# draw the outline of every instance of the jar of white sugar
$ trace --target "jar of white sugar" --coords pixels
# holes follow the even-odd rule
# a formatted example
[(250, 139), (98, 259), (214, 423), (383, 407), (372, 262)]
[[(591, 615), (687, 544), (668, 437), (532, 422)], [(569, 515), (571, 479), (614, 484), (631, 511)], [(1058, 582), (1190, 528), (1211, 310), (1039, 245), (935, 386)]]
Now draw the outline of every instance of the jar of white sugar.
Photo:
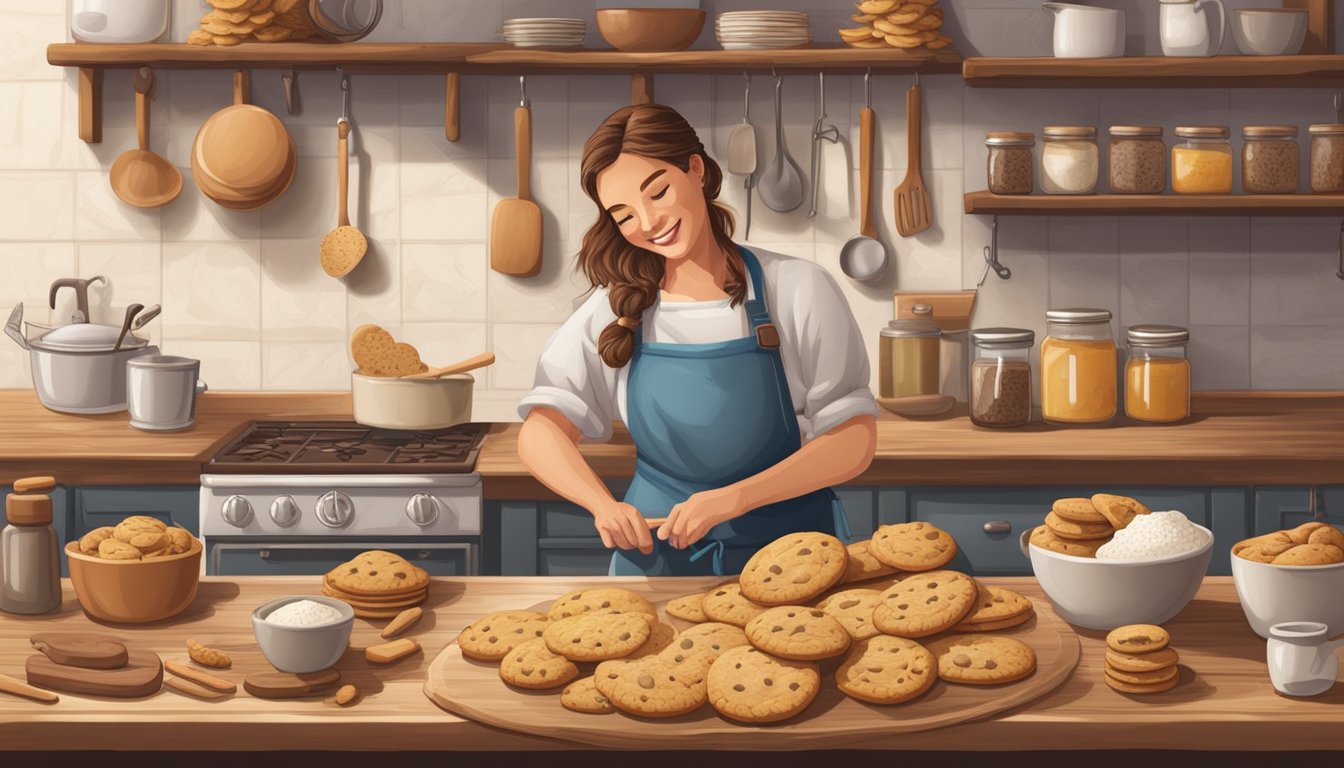
[(1044, 128), (1043, 135), (1041, 187), (1048, 194), (1082, 195), (1095, 193), (1099, 175), (1099, 153), (1095, 127), (1071, 126), (1050, 126)]

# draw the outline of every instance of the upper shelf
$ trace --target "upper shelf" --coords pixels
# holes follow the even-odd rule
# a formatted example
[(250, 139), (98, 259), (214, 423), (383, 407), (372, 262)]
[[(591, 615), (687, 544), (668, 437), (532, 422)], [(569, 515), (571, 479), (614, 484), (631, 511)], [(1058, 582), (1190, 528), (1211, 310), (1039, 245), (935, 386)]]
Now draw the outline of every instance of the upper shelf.
[(727, 73), (746, 69), (815, 70), (862, 72), (866, 70), (956, 74), (961, 72), (961, 58), (953, 51), (910, 53), (899, 50), (874, 50), (843, 47), (763, 50), (702, 50), (660, 53), (630, 53), (606, 49), (549, 50), (521, 49), (494, 43), (449, 43), (443, 44), (385, 43), (315, 44), (306, 43), (246, 44), (229, 47), (204, 47), (181, 44), (144, 44), (134, 45), (61, 43), (48, 46), (47, 59), (51, 65), (87, 68), (133, 68), (137, 67), (230, 69), (242, 66), (254, 68), (327, 68), (339, 65), (352, 72), (412, 73), (449, 71), (510, 74), (535, 70), (550, 72), (604, 72)]
[(1205, 58), (1135, 57), (1100, 59), (1059, 59), (1050, 57), (994, 58), (967, 58), (961, 71), (967, 85), (977, 87), (1258, 87), (1344, 87), (1344, 55), (1293, 55), (1289, 56), (1221, 56)]
[(968, 214), (1003, 215), (1166, 215), (1183, 216), (1206, 215), (1241, 216), (1338, 216), (1344, 213), (1344, 195), (1305, 194), (1283, 195), (1251, 195), (1245, 194), (1223, 195), (1120, 195), (1110, 194), (1088, 195), (995, 195), (987, 191), (977, 191), (964, 194), (964, 211)]

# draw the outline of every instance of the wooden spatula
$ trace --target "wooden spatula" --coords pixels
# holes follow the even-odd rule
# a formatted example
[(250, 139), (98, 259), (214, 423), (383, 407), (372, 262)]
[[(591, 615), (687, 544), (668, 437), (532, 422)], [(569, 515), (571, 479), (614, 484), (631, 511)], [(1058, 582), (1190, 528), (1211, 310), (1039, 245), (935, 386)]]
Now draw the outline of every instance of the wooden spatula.
[(490, 352), (485, 352), (455, 363), (439, 368), (431, 368), (426, 371), (401, 377), (408, 379), (432, 379), (453, 374), (463, 373), (493, 364), (496, 359), (494, 354)]
[(929, 229), (932, 223), (932, 215), (928, 195), (922, 178), (921, 167), (921, 130), (922, 90), (916, 74), (915, 82), (907, 93), (907, 119), (908, 165), (905, 178), (895, 190), (896, 229), (901, 236), (907, 237)]
[(531, 117), (529, 103), (524, 93), (519, 106), (515, 111), (517, 198), (500, 200), (492, 217), (490, 252), (491, 268), (500, 273), (517, 277), (532, 277), (540, 271), (542, 248), (542, 220), (540, 208), (530, 199)]

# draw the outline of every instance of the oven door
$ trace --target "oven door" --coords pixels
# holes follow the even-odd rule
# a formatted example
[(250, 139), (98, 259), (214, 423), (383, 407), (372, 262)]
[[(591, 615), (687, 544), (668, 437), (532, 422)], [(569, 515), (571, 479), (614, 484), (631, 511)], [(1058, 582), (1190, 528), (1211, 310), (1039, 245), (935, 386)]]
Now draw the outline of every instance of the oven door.
[(445, 540), (404, 539), (379, 541), (375, 539), (339, 540), (326, 539), (319, 541), (246, 539), (233, 541), (214, 539), (207, 546), (206, 575), (231, 576), (269, 575), (273, 576), (322, 575), (365, 551), (377, 549), (395, 553), (425, 570), (432, 576), (473, 576), (479, 573), (479, 544), (473, 539)]

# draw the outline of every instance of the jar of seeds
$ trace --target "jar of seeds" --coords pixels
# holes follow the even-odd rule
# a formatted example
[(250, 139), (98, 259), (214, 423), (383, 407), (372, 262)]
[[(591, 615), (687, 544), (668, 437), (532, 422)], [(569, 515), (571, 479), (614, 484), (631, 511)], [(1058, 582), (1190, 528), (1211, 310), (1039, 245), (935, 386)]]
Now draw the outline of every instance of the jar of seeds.
[(1300, 130), (1295, 126), (1247, 126), (1243, 128), (1242, 171), (1242, 190), (1248, 194), (1291, 194), (1298, 192), (1299, 182), (1300, 149), (1297, 139)]
[(1162, 137), (1163, 131), (1160, 126), (1112, 126), (1109, 130), (1109, 186), (1111, 192), (1119, 194), (1162, 194), (1166, 185), (1166, 149)]
[(1034, 341), (1034, 332), (1028, 329), (1002, 328), (974, 329), (970, 335), (973, 347), (969, 375), (969, 414), (973, 423), (980, 426), (1000, 428), (1021, 426), (1031, 422), (1031, 393), (1032, 371), (1030, 361), (1030, 350)]
[(988, 132), (984, 143), (988, 148), (987, 168), (988, 188), (991, 193), (1005, 195), (1027, 195), (1033, 192), (1033, 156), (1032, 149), (1035, 143), (1034, 134), (1018, 132)]
[(1319, 124), (1308, 127), (1311, 138), (1311, 167), (1310, 184), (1313, 192), (1324, 193), (1344, 191), (1344, 124)]

